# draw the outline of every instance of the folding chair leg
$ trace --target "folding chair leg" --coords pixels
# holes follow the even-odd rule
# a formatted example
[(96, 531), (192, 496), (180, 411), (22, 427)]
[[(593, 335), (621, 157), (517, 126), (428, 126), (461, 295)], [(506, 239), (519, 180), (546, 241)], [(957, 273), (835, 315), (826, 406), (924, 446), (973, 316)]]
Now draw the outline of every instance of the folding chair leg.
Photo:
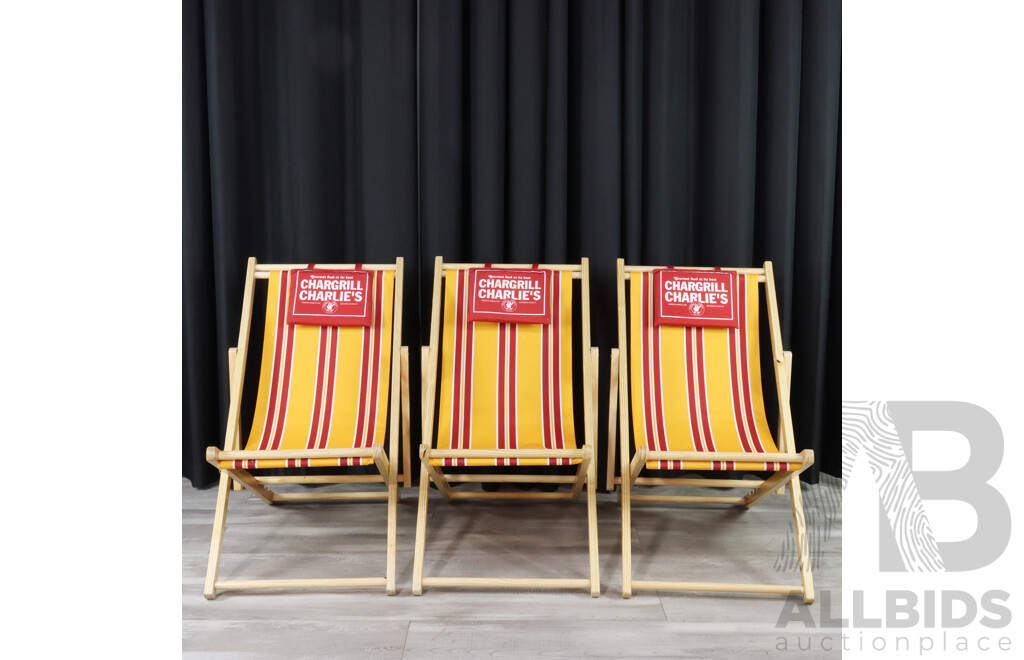
[(421, 472), (419, 486), (419, 495), (414, 557), (414, 568), (412, 593), (417, 596), (422, 595), (422, 586), (425, 551), (425, 540), (427, 517), (427, 505), (429, 494), (429, 488), (430, 478), (426, 462), (421, 462)]
[(397, 505), (399, 488), (397, 482), (393, 481), (388, 485), (387, 538), (386, 595), (393, 596), (396, 592), (396, 561), (397, 539)]
[(411, 467), (411, 453), (410, 449), (411, 427), (410, 407), (411, 403), (410, 395), (409, 368), (409, 348), (406, 346), (401, 348), (401, 414), (402, 418), (401, 433), (402, 437), (403, 487), (412, 488)]
[(232, 480), (226, 472), (222, 471), (220, 475), (217, 504), (215, 510), (215, 514), (204, 593), (205, 598), (211, 600), (216, 597), (216, 587), (225, 529), (226, 515)]
[(798, 476), (790, 482), (790, 495), (793, 512), (794, 534), (803, 590), (803, 596), (805, 604), (812, 604), (815, 599), (813, 580), (811, 569), (805, 519), (802, 501), (801, 486)]
[(591, 461), (588, 471), (587, 482), (588, 533), (590, 567), (591, 595), (595, 598), (600, 596), (600, 587), (598, 543), (596, 493), (597, 469), (597, 461)]
[[(620, 450), (621, 454), (620, 458), (622, 479), (620, 481), (620, 504), (622, 520), (622, 537), (621, 541), (622, 563), (622, 584), (623, 598), (631, 598), (632, 592), (631, 563), (631, 506), (630, 497), (632, 485), (629, 475), (629, 458), (626, 446), (622, 446)], [(623, 445), (626, 443), (620, 439)]]
[[(231, 391), (234, 391), (235, 362), (237, 354), (237, 347), (230, 347), (228, 350), (228, 362), (229, 384)], [(240, 429), (236, 425), (234, 436), (234, 444), (228, 449), (238, 449), (241, 447), (240, 440)], [(242, 485), (238, 482), (233, 482), (232, 488), (236, 491), (242, 491)]]
[(609, 392), (608, 437), (606, 490), (610, 492), (614, 491), (614, 482), (617, 436), (618, 379), (619, 360), (618, 353), (618, 348), (611, 348)]

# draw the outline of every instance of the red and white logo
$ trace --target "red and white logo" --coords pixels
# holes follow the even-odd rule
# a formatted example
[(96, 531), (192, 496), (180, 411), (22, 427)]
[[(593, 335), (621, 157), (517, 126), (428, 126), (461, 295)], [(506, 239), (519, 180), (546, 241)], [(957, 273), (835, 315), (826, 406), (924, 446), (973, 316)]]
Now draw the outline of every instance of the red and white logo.
[(551, 271), (538, 269), (520, 270), (497, 268), (475, 268), (469, 270), (471, 300), (468, 312), (468, 321), (489, 321), (509, 323), (550, 323), (550, 302), (549, 287)]
[(660, 269), (653, 272), (655, 294), (654, 315), (655, 325), (674, 325), (708, 327), (738, 327), (738, 275), (737, 271), (717, 271)]
[(369, 326), (371, 322), (371, 309), (370, 298), (371, 272), (362, 270), (324, 270), (304, 269), (291, 271), (290, 301), (288, 306), (287, 323), (294, 324), (336, 326)]

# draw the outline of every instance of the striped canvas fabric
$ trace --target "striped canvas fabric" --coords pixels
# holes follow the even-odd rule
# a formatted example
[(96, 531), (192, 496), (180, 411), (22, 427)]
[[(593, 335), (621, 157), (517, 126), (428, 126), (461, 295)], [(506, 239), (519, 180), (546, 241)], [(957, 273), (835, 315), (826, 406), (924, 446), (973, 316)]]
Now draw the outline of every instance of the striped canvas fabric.
[[(741, 302), (738, 328), (708, 328), (654, 325), (654, 278), (652, 272), (632, 272), (630, 280), (630, 353), (634, 437), (653, 451), (777, 452), (764, 412), (759, 358), (757, 274), (739, 275), (738, 280), (738, 297)], [(645, 463), (648, 469), (785, 471), (790, 469), (790, 464), (774, 462), (652, 461)]]
[[(437, 448), (443, 449), (576, 449), (572, 403), (572, 330), (571, 311), (572, 277), (569, 271), (550, 271), (551, 324), (514, 324), (491, 322), (468, 322), (469, 278), (465, 269), (446, 270), (441, 385)], [(579, 463), (579, 459), (484, 459), (447, 459), (430, 460), (436, 466), (565, 465)]]
[[(370, 447), (385, 440), (391, 351), (394, 275), (392, 271), (374, 271), (370, 280), (370, 299), (373, 305), (372, 320), (370, 327), (291, 325), (285, 322), (291, 287), (291, 271), (271, 273), (269, 280), (263, 352), (253, 425), (244, 450), (311, 449), (336, 449)], [(220, 461), (219, 467), (241, 469), (362, 465), (373, 461), (367, 458), (296, 459), (273, 459)]]

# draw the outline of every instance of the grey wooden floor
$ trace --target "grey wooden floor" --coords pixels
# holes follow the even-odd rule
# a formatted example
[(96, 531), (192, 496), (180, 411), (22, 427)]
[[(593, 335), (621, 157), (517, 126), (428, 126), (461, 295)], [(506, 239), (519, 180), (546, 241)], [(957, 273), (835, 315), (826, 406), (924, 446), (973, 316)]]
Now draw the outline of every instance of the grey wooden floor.
[[(784, 611), (794, 620), (795, 602), (776, 596), (638, 591), (630, 601), (621, 599), (620, 515), (614, 494), (600, 493), (598, 505), (602, 596), (594, 600), (585, 592), (538, 590), (427, 590), (422, 597), (411, 596), (416, 489), (405, 490), (398, 521), (398, 595), (389, 598), (380, 590), (224, 592), (210, 602), (202, 594), (217, 489), (196, 490), (182, 480), (182, 646), (187, 657), (354, 657), (358, 658), (525, 657), (839, 657), (821, 650), (838, 644), (821, 640), (836, 631), (806, 630), (802, 624), (777, 625)], [(636, 504), (632, 521), (634, 579), (799, 583), (794, 557), (789, 497), (773, 496), (747, 512), (728, 506)], [(222, 579), (367, 576), (384, 574), (385, 507), (383, 503), (306, 503), (269, 506), (245, 490), (232, 493), (220, 575)], [(511, 501), (447, 503), (432, 489), (425, 574), (519, 577), (587, 577), (586, 504)], [(820, 484), (804, 488), (818, 602), (806, 611), (816, 622), (830, 591), (838, 604), (841, 584), (841, 490), (837, 480), (825, 476)]]

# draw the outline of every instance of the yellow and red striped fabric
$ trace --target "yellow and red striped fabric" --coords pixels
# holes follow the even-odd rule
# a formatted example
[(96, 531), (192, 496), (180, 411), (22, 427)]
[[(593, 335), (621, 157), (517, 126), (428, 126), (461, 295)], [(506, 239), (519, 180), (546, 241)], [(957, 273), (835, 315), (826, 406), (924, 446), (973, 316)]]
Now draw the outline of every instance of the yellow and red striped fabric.
[[(549, 277), (552, 311), (550, 324), (514, 324), (490, 322), (467, 322), (467, 311), (470, 298), (470, 283), (466, 269), (446, 270), (441, 387), (437, 448), (445, 449), (575, 449), (572, 385), (572, 277), (569, 271), (551, 271)], [(579, 459), (511, 458), (446, 459), (430, 459), (434, 466), (535, 465), (564, 465), (579, 463)]]
[[(394, 271), (374, 271), (370, 280), (370, 297), (373, 307), (371, 326), (367, 327), (292, 325), (285, 322), (291, 291), (292, 270), (270, 273), (263, 351), (254, 421), (244, 450), (313, 449), (336, 449), (370, 447), (385, 440), (391, 354)], [(219, 461), (219, 467), (241, 469), (362, 465), (373, 461), (367, 458), (269, 459)]]
[[(638, 445), (644, 442), (651, 451), (703, 451), (777, 453), (764, 410), (760, 370), (758, 326), (758, 275), (738, 275), (738, 297), (741, 302), (738, 328), (702, 328), (654, 324), (654, 277), (652, 272), (632, 272), (630, 280), (631, 374), (634, 436)], [(727, 462), (717, 461), (652, 461), (646, 463), (647, 469), (784, 471), (792, 469), (788, 463), (756, 461)]]

